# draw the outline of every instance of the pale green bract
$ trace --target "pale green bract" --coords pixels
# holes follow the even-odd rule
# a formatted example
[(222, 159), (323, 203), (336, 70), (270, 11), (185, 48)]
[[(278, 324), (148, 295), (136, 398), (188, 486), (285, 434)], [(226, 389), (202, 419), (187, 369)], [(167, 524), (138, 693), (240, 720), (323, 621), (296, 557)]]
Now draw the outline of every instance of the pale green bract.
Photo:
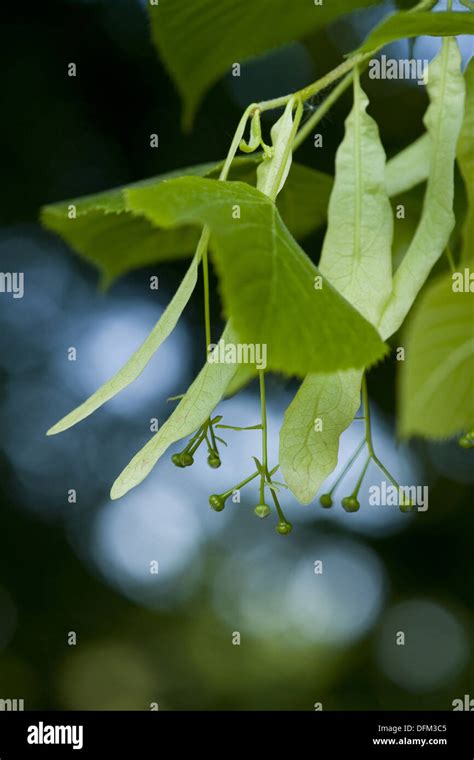
[(369, 321), (374, 325), (378, 323), (383, 306), (391, 292), (392, 282), (391, 246), (393, 235), (393, 218), (391, 206), (385, 187), (385, 155), (376, 123), (367, 113), (368, 99), (356, 78), (354, 84), (354, 106), (346, 121), (345, 136), (337, 152), (335, 180), (328, 210), (328, 227), (324, 242), (319, 266), (321, 271), (341, 294)]
[(416, 435), (437, 439), (445, 438), (467, 431), (474, 430), (474, 309), (471, 292), (453, 292), (453, 282), (451, 276), (444, 276), (431, 284), (424, 293), (409, 322), (406, 337), (406, 361), (401, 363), (399, 403), (400, 415), (400, 434), (406, 437)]
[(257, 189), (239, 182), (220, 182), (197, 178), (184, 178), (163, 183), (159, 187), (130, 191), (127, 200), (133, 208), (135, 202), (151, 220), (162, 226), (193, 223), (208, 225), (211, 231), (211, 247), (217, 268), (225, 310), (242, 342), (267, 345), (267, 369), (302, 376), (312, 371), (330, 371), (372, 364), (384, 355), (386, 348), (374, 328), (325, 280), (319, 289), (319, 272), (285, 227), (274, 203)]
[(425, 132), (423, 135), (387, 162), (385, 174), (385, 181), (387, 192), (390, 197), (396, 196), (407, 191), (426, 180), (429, 174), (431, 154), (431, 144), (428, 136)]
[(292, 150), (287, 150), (293, 129), (293, 100), (290, 100), (287, 105), (281, 117), (276, 121), (271, 130), (272, 146), (272, 156), (264, 157), (257, 169), (257, 188), (267, 196), (271, 196), (276, 182), (278, 182), (278, 187), (275, 193), (275, 198), (283, 187), (289, 174), (292, 162)]
[(197, 282), (198, 267), (202, 257), (203, 248), (208, 239), (202, 238), (190, 266), (173, 298), (156, 324), (146, 339), (125, 364), (113, 377), (99, 388), (91, 397), (48, 430), (48, 435), (53, 435), (64, 431), (81, 421), (137, 379), (160, 346), (172, 332), (192, 294)]
[[(307, 504), (311, 501), (323, 482), (330, 474), (337, 464), (340, 435), (351, 423), (360, 405), (361, 370), (348, 370), (337, 373), (308, 375), (286, 411), (280, 434), (280, 466), (288, 486), (301, 503)], [(316, 429), (315, 424), (319, 419), (322, 424), (322, 430)]]
[[(444, 40), (442, 51), (430, 67), (428, 86), (431, 104), (425, 119), (428, 133), (392, 162), (396, 171), (406, 169), (404, 181), (397, 185), (396, 176), (386, 172), (385, 182), (395, 194), (406, 189), (406, 184), (416, 185), (424, 176), (429, 161), (429, 174), (424, 209), (415, 237), (394, 278), (394, 288), (385, 305), (381, 299), (371, 311), (371, 318), (375, 324), (381, 322), (382, 333), (386, 338), (400, 325), (434, 264), (444, 250), (454, 223), (453, 207), (453, 170), (457, 138), (460, 130), (463, 110), (464, 87), (460, 69), (460, 58), (456, 40)], [(339, 416), (336, 411), (329, 419), (329, 430), (325, 436), (324, 411), (326, 399), (336, 398), (342, 381), (342, 373), (321, 376), (311, 375), (307, 377), (286, 415), (280, 443), (280, 458), (282, 469), (296, 496), (304, 502), (309, 501), (329, 473), (325, 462), (337, 461), (338, 437), (350, 423), (344, 408)], [(346, 247), (343, 242), (323, 251), (320, 270), (327, 275), (325, 253), (332, 252), (331, 267), (338, 276), (338, 266), (344, 272)], [(358, 406), (361, 374), (355, 372), (347, 383), (347, 404), (349, 409)], [(360, 310), (372, 307), (362, 299), (356, 289), (348, 298), (358, 300)], [(323, 432), (313, 432), (314, 419), (319, 417), (323, 420)], [(368, 288), (365, 298), (377, 298), (377, 291)], [(331, 241), (331, 210), (326, 240)], [(333, 198), (337, 194), (339, 165), (337, 171)], [(351, 278), (340, 281), (343, 286), (351, 283)], [(411, 351), (406, 363), (408, 367), (413, 359)], [(362, 135), (358, 134), (359, 146), (363, 144)], [(377, 224), (369, 226), (377, 234)], [(381, 264), (386, 266), (386, 251)], [(335, 209), (335, 219), (339, 208), (339, 204)], [(356, 270), (358, 275), (364, 277), (360, 270)], [(441, 370), (434, 376), (439, 378)]]
[(385, 306), (380, 325), (380, 332), (386, 339), (399, 328), (428, 276), (433, 266), (446, 248), (455, 222), (453, 209), (454, 187), (454, 166), (457, 144), (463, 117), (465, 86), (460, 68), (461, 58), (456, 39), (444, 39), (441, 51), (429, 66), (428, 91), (431, 102), (424, 119), (431, 144), (431, 163), (422, 215), (411, 245), (394, 276), (392, 293)]
[[(395, 194), (423, 179), (429, 161), (429, 174), (424, 209), (414, 240), (395, 275), (393, 290), (385, 304), (380, 299), (370, 315), (375, 324), (381, 324), (382, 335), (387, 338), (400, 325), (434, 264), (444, 250), (454, 223), (453, 207), (453, 170), (457, 138), (460, 130), (463, 110), (464, 87), (460, 69), (460, 58), (456, 40), (443, 40), (442, 52), (430, 66), (428, 89), (431, 101), (425, 120), (428, 133), (393, 160), (392, 165), (399, 172), (406, 166), (405, 179), (397, 185), (396, 175), (386, 171), (385, 182)], [(341, 381), (341, 372), (321, 377), (311, 375), (306, 378), (285, 419), (280, 444), (280, 459), (284, 476), (292, 479), (292, 489), (297, 497), (305, 501), (316, 492), (327, 475), (326, 461), (337, 460), (338, 436), (348, 426), (347, 415), (333, 415), (330, 421), (327, 449), (324, 431), (311, 434), (314, 417), (324, 418), (317, 404), (307, 404), (311, 396), (321, 399), (336, 397)], [(344, 272), (346, 246), (331, 247), (332, 254), (331, 267), (338, 275), (338, 266)], [(361, 373), (346, 389), (353, 408), (358, 404)], [(359, 298), (359, 309), (370, 308), (370, 303), (364, 304), (357, 291), (349, 296), (350, 300)], [(291, 418), (299, 419), (300, 441), (299, 459), (297, 455), (297, 427)], [(300, 478), (296, 475), (293, 463), (302, 462)], [(370, 288), (366, 293), (366, 298), (377, 298), (377, 293)], [(313, 464), (310, 477), (306, 471), (309, 461)], [(319, 467), (317, 456), (322, 450), (324, 454)], [(325, 275), (325, 257), (321, 261), (321, 270)], [(329, 226), (326, 240), (331, 240), (332, 231)], [(340, 282), (343, 286), (352, 281), (346, 278)], [(377, 224), (372, 224), (373, 233), (377, 234)], [(286, 441), (290, 430), (290, 447)], [(386, 265), (386, 258), (382, 257), (382, 266)], [(336, 173), (335, 193), (338, 182)], [(302, 421), (305, 411), (308, 416)]]
[[(238, 368), (236, 364), (207, 362), (174, 411), (160, 429), (134, 457), (112, 485), (111, 499), (118, 499), (143, 481), (151, 471), (159, 459), (172, 444), (196, 431), (209, 417), (225, 393)], [(229, 323), (222, 334), (222, 339), (227, 344), (237, 344), (237, 337)]]
[(463, 246), (461, 256), (461, 263), (467, 263), (474, 259), (474, 57), (469, 63), (464, 74), (466, 85), (466, 93), (464, 118), (457, 148), (457, 158), (460, 170), (464, 180), (467, 196), (467, 212), (463, 230)]
[[(348, 301), (352, 303), (372, 324), (377, 324), (384, 304), (391, 291), (391, 247), (393, 231), (393, 218), (386, 187), (385, 154), (375, 122), (366, 112), (368, 100), (356, 77), (354, 84), (354, 106), (346, 122), (345, 135), (336, 155), (336, 175), (328, 212), (328, 226), (321, 257), (320, 270)], [(362, 369), (327, 374), (311, 374), (307, 376), (286, 413), (280, 436), (280, 465), (286, 481), (294, 494), (303, 503), (309, 503), (337, 463), (340, 435), (351, 423), (359, 405)], [(315, 419), (321, 420), (322, 429), (315, 429)]]

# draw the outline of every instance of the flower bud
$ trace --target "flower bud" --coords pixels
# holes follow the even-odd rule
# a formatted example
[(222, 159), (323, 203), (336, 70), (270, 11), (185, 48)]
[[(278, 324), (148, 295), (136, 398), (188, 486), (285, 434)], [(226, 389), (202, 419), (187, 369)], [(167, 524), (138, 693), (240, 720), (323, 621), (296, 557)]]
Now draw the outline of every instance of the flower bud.
[(277, 524), (276, 528), (277, 532), (281, 535), (287, 535), (291, 532), (293, 527), (291, 523), (284, 521), (282, 521)]
[(211, 507), (214, 511), (219, 512), (223, 510), (225, 506), (225, 499), (221, 496), (217, 494), (212, 494), (209, 498), (209, 503)]
[(333, 506), (333, 501), (331, 495), (328, 493), (324, 494), (322, 494), (319, 500), (320, 501), (320, 505), (325, 508), (329, 508)]
[(360, 503), (354, 496), (348, 496), (343, 498), (341, 503), (343, 507), (346, 512), (357, 512), (360, 508)]
[(263, 503), (256, 506), (254, 511), (257, 516), (262, 519), (266, 517), (270, 514), (271, 511), (269, 507), (264, 503)]

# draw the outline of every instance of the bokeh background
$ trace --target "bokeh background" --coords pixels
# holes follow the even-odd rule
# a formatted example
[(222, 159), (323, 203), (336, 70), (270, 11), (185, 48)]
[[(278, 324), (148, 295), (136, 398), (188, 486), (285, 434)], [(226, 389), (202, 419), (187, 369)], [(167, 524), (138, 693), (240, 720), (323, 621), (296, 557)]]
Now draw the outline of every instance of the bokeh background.
[[(249, 453), (258, 451), (259, 433), (230, 433), (222, 469), (211, 472), (202, 457), (193, 468), (178, 471), (165, 456), (144, 484), (116, 503), (107, 496), (115, 476), (150, 436), (150, 418), (164, 420), (172, 407), (166, 398), (184, 391), (203, 362), (202, 295), (198, 288), (179, 325), (138, 382), (81, 425), (57, 437), (45, 438), (47, 428), (105, 381), (143, 340), (171, 297), (186, 268), (186, 261), (139, 271), (121, 279), (106, 293), (99, 292), (97, 273), (37, 222), (40, 205), (130, 182), (177, 168), (224, 157), (243, 105), (302, 86), (334, 66), (393, 5), (390, 1), (341, 21), (321, 33), (244, 65), (240, 79), (228, 78), (213, 88), (202, 106), (191, 134), (181, 133), (179, 99), (150, 42), (144, 2), (137, 0), (46, 0), (41, 3), (4, 4), (0, 43), (2, 116), (0, 134), (2, 160), (0, 269), (25, 272), (26, 291), (23, 300), (0, 294), (0, 698), (24, 698), (26, 709), (148, 709), (157, 702), (160, 709), (311, 710), (320, 702), (324, 709), (451, 709), (452, 700), (474, 692), (472, 455), (451, 442), (399, 444), (394, 433), (396, 361), (389, 359), (369, 375), (379, 453), (401, 482), (429, 485), (429, 512), (402, 516), (395, 507), (370, 507), (364, 494), (360, 513), (299, 506), (287, 494), (282, 498), (295, 529), (289, 538), (279, 537), (269, 523), (254, 518), (257, 490), (243, 491), (241, 504), (230, 504), (221, 515), (210, 511), (206, 498), (240, 480), (250, 470)], [(375, 82), (364, 79), (387, 152), (391, 156), (421, 133), (426, 96), (422, 87), (404, 82)], [(324, 151), (306, 145), (299, 152), (299, 161), (331, 173), (350, 102), (348, 95), (323, 122)], [(275, 375), (268, 384), (272, 460), (276, 461), (279, 424), (297, 386)], [(256, 424), (259, 410), (257, 388), (252, 387), (222, 405), (229, 424)], [(406, 200), (409, 218), (397, 233), (396, 256), (402, 251), (415, 223), (423, 194), (415, 189)], [(415, 56), (432, 58), (439, 43), (423, 38), (414, 42)], [(343, 436), (341, 463), (360, 434), (357, 421)], [(304, 247), (317, 262), (322, 236), (306, 239)], [(405, 58), (411, 49), (402, 41), (386, 53)], [(219, 302), (213, 295), (214, 331), (220, 328)], [(159, 293), (149, 291), (149, 274), (159, 274)], [(149, 148), (149, 134), (160, 134), (160, 149)], [(77, 62), (78, 77), (67, 77), (67, 63)], [(405, 631), (406, 646), (395, 646), (396, 631)], [(369, 469), (368, 483), (380, 482), (380, 473)], [(77, 489), (77, 504), (68, 503), (68, 489)], [(324, 560), (324, 574), (314, 574), (315, 561)], [(70, 346), (77, 348), (77, 362), (67, 361)], [(150, 575), (150, 561), (159, 562), (159, 575)], [(69, 631), (77, 633), (77, 646), (68, 645)], [(235, 631), (241, 632), (241, 646), (231, 644)], [(350, 492), (349, 477), (340, 495)], [(466, 60), (469, 42), (461, 40)]]

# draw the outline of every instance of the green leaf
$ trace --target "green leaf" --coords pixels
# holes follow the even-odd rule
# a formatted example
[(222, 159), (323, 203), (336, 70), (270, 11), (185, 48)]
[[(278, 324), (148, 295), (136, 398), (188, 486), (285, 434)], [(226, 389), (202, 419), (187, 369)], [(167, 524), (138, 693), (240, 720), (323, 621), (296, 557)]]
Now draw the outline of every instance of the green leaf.
[(290, 41), (295, 41), (328, 24), (341, 15), (357, 9), (376, 4), (377, 0), (330, 0), (318, 5), (310, 0), (249, 0), (161, 0), (158, 6), (149, 6), (153, 39), (184, 101), (184, 111), (183, 120), (186, 127), (190, 126), (196, 110), (205, 92), (227, 72), (235, 62), (241, 63), (247, 59)]
[[(117, 277), (135, 269), (162, 262), (190, 257), (197, 246), (199, 235), (195, 229), (183, 227), (165, 230), (153, 225), (141, 212), (139, 208), (131, 209), (126, 204), (126, 190), (135, 188), (156, 186), (173, 177), (191, 175), (217, 177), (223, 163), (190, 167), (98, 194), (78, 198), (47, 206), (42, 209), (41, 218), (43, 225), (58, 234), (84, 258), (93, 264), (101, 271), (103, 287), (110, 285)], [(325, 223), (327, 205), (332, 185), (332, 178), (327, 174), (293, 163), (288, 179), (278, 198), (278, 205), (286, 222), (297, 238), (302, 238)], [(256, 184), (256, 170), (261, 157), (252, 156), (247, 158), (237, 158), (232, 168), (231, 178)], [(68, 215), (71, 206), (75, 206), (77, 218), (71, 220)]]
[[(42, 209), (41, 218), (42, 224), (59, 235), (86, 259), (98, 267), (102, 274), (102, 286), (107, 286), (120, 275), (135, 269), (171, 259), (178, 259), (190, 256), (196, 248), (200, 236), (196, 229), (160, 230), (154, 227), (141, 215), (139, 210), (132, 211), (127, 205), (123, 187), (105, 192), (46, 206)], [(129, 188), (155, 186), (168, 179), (189, 174), (206, 175), (216, 169), (215, 164), (205, 164), (176, 171), (127, 186)], [(71, 207), (75, 208), (76, 218), (68, 218)]]
[(441, 51), (432, 62), (429, 68), (428, 92), (431, 102), (424, 119), (431, 145), (431, 162), (422, 215), (412, 242), (394, 276), (392, 293), (385, 306), (380, 325), (382, 337), (387, 338), (399, 328), (434, 265), (445, 249), (455, 223), (453, 209), (454, 187), (454, 163), (456, 155), (456, 147), (463, 117), (465, 87), (463, 77), (460, 70), (461, 58), (456, 40), (449, 38), (444, 40)]
[(391, 206), (385, 187), (385, 153), (380, 140), (377, 124), (367, 113), (368, 100), (356, 77), (354, 81), (354, 106), (346, 121), (345, 136), (337, 152), (335, 181), (328, 211), (328, 227), (321, 255), (320, 270), (343, 296), (372, 324), (377, 325), (384, 305), (391, 292), (392, 269), (391, 248), (393, 233), (393, 219)]
[[(223, 363), (211, 363), (207, 362), (177, 407), (160, 429), (134, 457), (112, 485), (111, 499), (118, 499), (144, 480), (151, 471), (159, 459), (172, 444), (196, 431), (209, 417), (225, 393), (229, 384), (239, 365)], [(225, 343), (235, 343), (237, 339), (229, 323), (221, 336)]]
[(272, 201), (258, 190), (240, 182), (223, 182), (189, 177), (162, 183), (159, 187), (129, 191), (128, 198), (131, 207), (138, 206), (151, 220), (162, 226), (193, 223), (210, 226), (211, 245), (218, 271), (226, 314), (231, 317), (234, 328), (242, 342), (267, 345), (267, 368), (301, 376), (311, 371), (329, 371), (371, 364), (384, 354), (385, 348), (374, 328), (347, 303), (327, 281), (316, 282), (321, 288), (314, 288), (319, 272), (289, 233)]
[[(316, 374), (307, 376), (286, 412), (280, 435), (280, 447), (279, 462), (287, 484), (298, 500), (306, 505), (311, 501), (322, 484), (337, 465), (340, 434), (350, 425), (360, 405), (360, 392), (362, 373), (359, 369), (330, 374)], [(316, 430), (315, 420), (321, 420), (323, 430)]]
[(452, 276), (444, 276), (431, 284), (423, 294), (408, 325), (405, 344), (407, 358), (401, 365), (399, 394), (401, 434), (406, 437), (416, 435), (436, 439), (445, 438), (474, 428), (474, 310), (471, 292), (453, 292)]
[(394, 197), (407, 191), (426, 180), (429, 174), (431, 155), (431, 143), (428, 135), (425, 133), (386, 163), (385, 180), (387, 192), (390, 197)]
[(353, 54), (368, 53), (399, 39), (410, 38), (424, 35), (445, 36), (453, 36), (465, 34), (474, 34), (474, 18), (469, 12), (412, 12), (408, 11), (395, 14), (387, 18), (370, 33), (364, 42)]
[[(120, 276), (134, 269), (166, 261), (181, 259), (192, 255), (198, 240), (197, 230), (183, 227), (165, 230), (154, 225), (140, 213), (140, 209), (131, 210), (126, 206), (125, 192), (128, 188), (157, 185), (169, 178), (187, 175), (217, 177), (223, 162), (187, 168), (98, 194), (69, 200), (42, 208), (42, 221), (44, 225), (61, 236), (83, 257), (100, 270), (104, 288)], [(296, 238), (300, 240), (325, 224), (327, 208), (333, 182), (329, 175), (293, 162), (288, 178), (277, 199), (277, 205), (285, 223)], [(418, 147), (414, 144), (387, 163), (386, 180), (389, 195), (404, 191), (410, 183), (423, 181), (428, 174)], [(236, 158), (229, 178), (256, 184), (256, 172), (261, 156)], [(411, 153), (399, 172), (395, 165), (405, 153)], [(68, 211), (71, 205), (76, 207), (77, 219), (69, 219)], [(420, 162), (420, 168), (411, 173)]]
[(48, 431), (47, 435), (53, 435), (64, 431), (81, 421), (137, 379), (149, 362), (154, 354), (170, 334), (176, 325), (196, 285), (198, 268), (202, 255), (203, 246), (208, 240), (204, 240), (199, 246), (187, 272), (173, 298), (156, 324), (144, 342), (134, 353), (122, 368), (108, 381), (103, 385), (86, 401), (62, 419)]
[(474, 59), (471, 59), (465, 71), (466, 94), (464, 118), (457, 148), (457, 158), (460, 170), (463, 177), (466, 189), (468, 209), (463, 229), (463, 245), (461, 257), (462, 262), (466, 263), (474, 259)]

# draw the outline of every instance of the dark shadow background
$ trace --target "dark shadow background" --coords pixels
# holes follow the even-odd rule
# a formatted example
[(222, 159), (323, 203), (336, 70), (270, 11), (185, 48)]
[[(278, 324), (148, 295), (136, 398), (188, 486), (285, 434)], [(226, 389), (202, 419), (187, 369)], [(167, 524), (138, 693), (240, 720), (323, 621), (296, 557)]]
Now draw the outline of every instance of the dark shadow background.
[[(287, 540), (253, 517), (256, 492), (217, 516), (206, 506), (209, 492), (223, 489), (245, 475), (251, 443), (234, 433), (223, 470), (213, 474), (201, 460), (191, 471), (180, 472), (163, 461), (144, 485), (117, 504), (107, 499), (111, 481), (149, 436), (150, 418), (169, 414), (166, 397), (184, 391), (202, 362), (202, 297), (198, 287), (180, 325), (139, 382), (89, 420), (58, 438), (46, 439), (46, 428), (97, 388), (145, 337), (182, 278), (187, 262), (159, 266), (159, 300), (147, 287), (152, 268), (123, 278), (105, 295), (97, 291), (97, 274), (58, 239), (38, 226), (38, 210), (44, 204), (101, 190), (225, 155), (244, 103), (299, 87), (335, 65), (379, 16), (370, 11), (243, 69), (241, 81), (224, 80), (207, 95), (191, 134), (181, 134), (179, 97), (150, 43), (144, 5), (134, 0), (49, 1), (1, 8), (0, 57), (2, 114), (0, 133), (2, 159), (0, 257), (1, 271), (25, 271), (25, 298), (19, 301), (0, 294), (0, 518), (0, 699), (24, 699), (26, 709), (149, 709), (152, 702), (162, 709), (311, 709), (319, 701), (325, 709), (451, 709), (452, 700), (473, 693), (472, 455), (451, 442), (398, 447), (394, 434), (396, 361), (390, 359), (371, 373), (368, 383), (376, 414), (378, 444), (394, 471), (430, 485), (430, 510), (413, 516), (394, 514), (394, 508), (364, 505), (359, 515), (346, 515), (338, 504), (328, 516), (316, 504), (303, 508), (284, 496), (295, 531)], [(421, 134), (426, 98), (422, 88), (395, 82), (390, 88), (364, 79), (389, 156)], [(297, 160), (331, 173), (350, 100), (348, 96), (323, 121), (324, 152), (304, 145)], [(277, 429), (295, 386), (277, 376), (269, 381), (273, 455), (277, 450)], [(235, 424), (255, 424), (259, 401), (253, 388), (226, 404)], [(322, 235), (305, 240), (305, 249), (317, 260)], [(357, 423), (344, 436), (343, 455), (357, 434)], [(151, 132), (160, 133), (160, 150), (148, 147)], [(314, 561), (324, 560), (324, 576), (314, 575)], [(67, 362), (68, 347), (77, 347), (77, 363)], [(405, 631), (406, 646), (395, 646), (396, 632)], [(77, 78), (67, 77), (68, 62), (77, 63)], [(219, 306), (214, 295), (214, 330), (219, 328)], [(416, 210), (422, 197), (417, 190), (408, 200)], [(68, 489), (77, 490), (77, 503), (68, 503)], [(159, 574), (149, 575), (152, 560), (159, 561)], [(77, 645), (68, 645), (68, 633), (76, 632)], [(241, 634), (241, 646), (231, 644), (235, 631)]]

